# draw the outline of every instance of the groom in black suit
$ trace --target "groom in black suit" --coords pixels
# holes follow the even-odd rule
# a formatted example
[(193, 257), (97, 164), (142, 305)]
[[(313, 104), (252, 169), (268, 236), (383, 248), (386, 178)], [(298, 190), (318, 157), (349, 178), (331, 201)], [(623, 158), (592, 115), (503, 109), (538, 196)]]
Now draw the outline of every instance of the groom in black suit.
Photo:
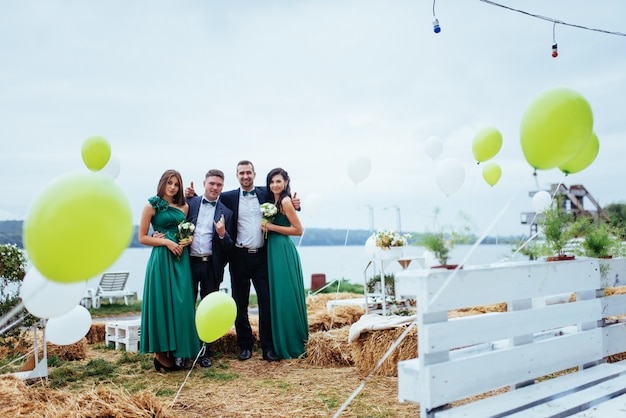
[[(266, 187), (254, 187), (255, 174), (253, 163), (244, 159), (237, 164), (237, 177), (240, 184), (240, 188), (223, 193), (219, 200), (232, 211), (236, 226), (230, 233), (234, 242), (234, 247), (229, 263), (232, 294), (237, 306), (237, 313), (235, 324), (238, 342), (240, 349), (239, 360), (247, 360), (251, 358), (254, 340), (248, 316), (248, 304), (250, 292), (250, 282), (252, 281), (258, 298), (259, 314), (259, 336), (264, 360), (271, 361), (279, 360), (273, 349), (271, 322), (267, 255), (264, 237), (261, 228), (261, 215), (260, 204), (274, 200)], [(294, 193), (294, 206), (299, 210), (300, 204)]]
[[(222, 191), (224, 182), (224, 173), (220, 170), (212, 169), (207, 172), (203, 185), (205, 190), (203, 196), (193, 196), (186, 199), (189, 206), (187, 220), (195, 225), (193, 241), (189, 248), (194, 294), (194, 301), (197, 301), (198, 289), (201, 299), (210, 293), (219, 290), (220, 283), (223, 281), (224, 269), (233, 247), (233, 240), (229, 234), (234, 228), (234, 221), (233, 212), (218, 200)], [(206, 344), (205, 353), (200, 360), (200, 366), (209, 367), (213, 364), (210, 357), (210, 345)]]

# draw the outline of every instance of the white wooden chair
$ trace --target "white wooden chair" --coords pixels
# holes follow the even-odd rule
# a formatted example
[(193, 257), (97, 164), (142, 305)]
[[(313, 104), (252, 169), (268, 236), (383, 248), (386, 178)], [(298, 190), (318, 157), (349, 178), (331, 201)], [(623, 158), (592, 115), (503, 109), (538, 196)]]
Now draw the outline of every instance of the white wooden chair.
[(129, 276), (129, 272), (107, 272), (102, 275), (97, 289), (87, 289), (81, 302), (81, 304), (87, 308), (100, 308), (102, 299), (108, 299), (111, 304), (116, 302), (118, 300), (123, 299), (126, 305), (133, 304), (136, 296), (136, 293), (129, 290), (126, 285)]

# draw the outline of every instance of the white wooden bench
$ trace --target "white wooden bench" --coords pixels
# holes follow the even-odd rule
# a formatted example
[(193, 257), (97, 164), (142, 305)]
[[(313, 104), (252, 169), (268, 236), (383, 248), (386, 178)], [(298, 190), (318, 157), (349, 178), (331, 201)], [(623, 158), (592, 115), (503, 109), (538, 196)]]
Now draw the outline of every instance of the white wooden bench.
[[(418, 358), (398, 363), (399, 400), (420, 403), (421, 417), (500, 417), (504, 416), (549, 417), (577, 416), (596, 417), (626, 416), (626, 373), (626, 362), (605, 362), (608, 356), (626, 351), (626, 323), (614, 317), (626, 314), (626, 295), (604, 296), (604, 290), (626, 276), (626, 259), (603, 260), (586, 258), (555, 262), (535, 261), (470, 267), (455, 271), (433, 269), (406, 271), (396, 275), (396, 294), (416, 296), (418, 315)], [(449, 319), (449, 310), (507, 302), (507, 311)], [(554, 295), (575, 294), (575, 301), (560, 303)], [(502, 388), (497, 394), (487, 393)]]

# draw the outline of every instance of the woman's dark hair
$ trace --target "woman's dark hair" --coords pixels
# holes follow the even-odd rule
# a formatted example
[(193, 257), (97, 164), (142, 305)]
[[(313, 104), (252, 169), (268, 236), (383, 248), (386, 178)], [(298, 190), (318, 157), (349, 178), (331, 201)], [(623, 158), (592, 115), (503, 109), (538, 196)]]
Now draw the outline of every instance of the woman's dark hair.
[(182, 176), (177, 170), (169, 169), (164, 172), (159, 181), (157, 188), (157, 194), (161, 199), (165, 194), (165, 188), (169, 179), (175, 176), (179, 183), (179, 189), (177, 193), (173, 198), (173, 203), (180, 206), (185, 202), (184, 198)]
[(266, 186), (269, 194), (270, 192), (271, 194), (270, 183), (273, 177), (280, 174), (285, 181), (286, 185), (284, 189), (280, 194), (278, 199), (276, 203), (277, 208), (279, 212), (282, 210), (282, 202), (283, 198), (287, 196), (291, 197), (290, 186), (290, 179), (288, 173), (284, 169), (280, 168), (275, 168), (270, 171), (267, 176), (266, 181)]

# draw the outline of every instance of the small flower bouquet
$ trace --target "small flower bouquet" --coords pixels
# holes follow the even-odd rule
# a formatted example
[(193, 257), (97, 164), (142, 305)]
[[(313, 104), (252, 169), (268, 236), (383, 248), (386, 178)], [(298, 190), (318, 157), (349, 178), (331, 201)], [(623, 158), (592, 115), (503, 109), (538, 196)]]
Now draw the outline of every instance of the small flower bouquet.
[[(264, 225), (269, 222), (272, 222), (276, 215), (277, 215), (278, 211), (277, 207), (273, 203), (266, 202), (260, 205), (260, 210), (264, 219), (261, 220), (261, 224)], [(265, 231), (264, 237), (267, 238), (267, 231)]]
[(193, 234), (195, 230), (195, 227), (193, 223), (185, 221), (182, 221), (178, 226), (178, 230), (177, 239), (180, 241), (187, 241)]
[(402, 235), (395, 231), (389, 231), (391, 230), (384, 231), (378, 230), (374, 235), (376, 246), (384, 250), (394, 247), (406, 246), (408, 243), (408, 239), (410, 236), (410, 234), (406, 234)]

